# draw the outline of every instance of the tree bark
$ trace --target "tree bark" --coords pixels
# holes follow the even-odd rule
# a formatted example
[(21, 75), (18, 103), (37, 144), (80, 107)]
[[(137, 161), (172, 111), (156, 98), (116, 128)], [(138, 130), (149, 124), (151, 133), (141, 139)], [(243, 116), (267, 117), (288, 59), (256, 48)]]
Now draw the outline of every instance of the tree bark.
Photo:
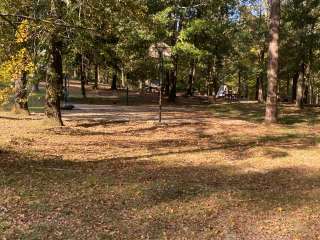
[(62, 57), (62, 41), (60, 41), (57, 35), (53, 32), (51, 39), (51, 58), (52, 56), (51, 62), (50, 71), (47, 77), (46, 86), (46, 97), (45, 110), (45, 114), (48, 118), (53, 120), (57, 123), (62, 126), (63, 124), (61, 116), (60, 99), (63, 83)]
[[(54, 27), (56, 28), (51, 31), (50, 42), (51, 47), (50, 52), (50, 57), (51, 57), (49, 65), (50, 70), (47, 76), (46, 83), (45, 111), (45, 115), (50, 119), (56, 122), (57, 124), (62, 126), (63, 124), (61, 116), (60, 99), (62, 94), (63, 82), (63, 68), (62, 53), (63, 43), (58, 33), (62, 30), (57, 26)], [(65, 3), (61, 0), (51, 0), (51, 16), (57, 21), (62, 18), (62, 8)]]
[(90, 64), (86, 64), (88, 65), (85, 65), (84, 70), (84, 74), (85, 78), (84, 79), (84, 83), (85, 85), (89, 85), (89, 78), (90, 68)]
[(264, 46), (263, 48), (260, 52), (259, 56), (259, 63), (262, 68), (260, 73), (259, 74), (257, 78), (256, 87), (256, 99), (259, 103), (263, 103), (265, 101), (264, 86), (263, 68), (264, 64), (265, 55), (265, 51)]
[(296, 102), (296, 106), (300, 109), (302, 109), (304, 104), (305, 88), (305, 65), (303, 62), (300, 67), (299, 75), (297, 85)]
[(194, 95), (194, 91), (193, 91), (195, 79), (196, 69), (196, 63), (194, 59), (191, 62), (190, 67), (188, 83), (187, 94), (187, 96), (192, 96)]
[(278, 109), (277, 92), (278, 80), (279, 58), (279, 41), (280, 19), (280, 0), (270, 0), (271, 7), (270, 18), (270, 32), (269, 53), (268, 76), (268, 92), (266, 106), (265, 123), (276, 123), (278, 119)]
[(86, 98), (86, 93), (85, 82), (85, 80), (86, 82), (85, 77), (86, 79), (85, 72), (84, 57), (85, 56), (81, 55), (80, 71), (80, 77), (81, 87), (81, 91), (83, 98)]
[(299, 72), (295, 73), (295, 74), (292, 79), (292, 90), (291, 97), (291, 101), (293, 104), (296, 100), (297, 96), (297, 85), (299, 76)]
[(256, 99), (259, 103), (263, 103), (264, 101), (264, 91), (263, 76), (261, 72), (257, 78), (256, 87)]
[(14, 110), (16, 113), (20, 113), (29, 114), (28, 102), (27, 85), (27, 72), (23, 71), (22, 70), (21, 77), (15, 80), (15, 99)]
[(109, 84), (109, 71), (108, 66), (105, 67), (104, 76), (104, 80), (103, 78), (104, 84)]
[(207, 65), (207, 70), (206, 87), (206, 93), (208, 97), (211, 96), (213, 96), (213, 91), (214, 93), (213, 86), (213, 68), (212, 63), (208, 62)]
[(169, 92), (169, 102), (175, 102), (176, 98), (176, 89), (177, 79), (178, 65), (176, 57), (174, 57), (174, 68), (171, 72), (170, 75)]
[(242, 96), (241, 97), (242, 93), (242, 88), (241, 90), (242, 86), (242, 80), (241, 82), (242, 78), (241, 70), (238, 70), (238, 96), (240, 100)]
[(121, 69), (121, 87), (124, 88), (125, 88), (126, 85), (125, 80), (125, 72), (123, 66)]
[(95, 79), (93, 88), (96, 89), (98, 89), (98, 85), (100, 81), (99, 69), (99, 65), (97, 63), (95, 66)]
[(112, 83), (111, 90), (117, 90), (117, 75), (118, 74), (114, 73), (112, 79)]
[(168, 70), (167, 69), (164, 83), (164, 94), (165, 96), (169, 96), (170, 88), (169, 83), (170, 85), (170, 71)]
[(314, 105), (315, 103), (315, 90), (314, 83), (313, 79), (309, 78), (309, 103), (310, 105)]

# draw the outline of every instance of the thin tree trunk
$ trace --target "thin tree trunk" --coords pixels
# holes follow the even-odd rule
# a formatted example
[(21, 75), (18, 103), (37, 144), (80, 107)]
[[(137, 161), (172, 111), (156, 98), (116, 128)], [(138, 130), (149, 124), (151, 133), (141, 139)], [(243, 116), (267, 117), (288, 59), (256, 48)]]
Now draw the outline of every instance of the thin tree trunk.
[(248, 79), (246, 76), (243, 80), (243, 98), (245, 99), (249, 99), (249, 92)]
[(269, 58), (270, 58), (268, 66), (268, 92), (266, 106), (266, 112), (265, 119), (266, 123), (273, 123), (277, 122), (278, 118), (278, 105), (277, 96), (278, 76), (279, 62), (278, 64), (279, 56), (279, 41), (280, 19), (280, 0), (270, 0), (271, 7), (270, 18), (270, 33), (269, 54)]
[[(259, 103), (263, 103), (265, 101), (264, 96), (265, 98), (264, 89), (264, 84), (263, 69), (261, 69), (261, 71), (258, 76), (257, 79), (256, 86), (256, 99)], [(264, 64), (265, 54), (265, 49), (263, 48), (260, 52), (259, 62), (261, 67), (263, 68)]]
[(177, 59), (178, 58), (174, 57), (174, 70), (171, 71), (170, 75), (169, 92), (169, 102), (175, 102), (176, 98), (176, 90), (177, 78), (178, 66)]
[(109, 84), (109, 73), (108, 66), (106, 66), (104, 76), (104, 82), (105, 84)]
[(242, 86), (242, 80), (241, 82), (242, 78), (241, 71), (240, 69), (238, 72), (238, 96), (240, 100), (241, 98), (242, 92), (242, 88), (241, 90)]
[(309, 78), (309, 89), (310, 95), (309, 100), (309, 104), (314, 105), (315, 103), (315, 93), (314, 82), (312, 78)]
[(165, 96), (169, 96), (170, 88), (169, 84), (170, 82), (170, 71), (168, 70), (167, 69), (166, 74), (164, 85), (164, 94)]
[(194, 95), (194, 91), (193, 91), (195, 79), (196, 69), (196, 63), (194, 59), (191, 62), (190, 67), (188, 83), (187, 94), (187, 96), (192, 96)]
[(297, 97), (297, 85), (299, 76), (299, 72), (295, 73), (295, 74), (292, 79), (292, 85), (291, 102), (294, 103), (296, 101)]
[(299, 76), (297, 84), (296, 104), (296, 106), (300, 109), (302, 109), (303, 108), (305, 92), (305, 65), (303, 62), (300, 67)]
[(85, 65), (84, 70), (85, 75), (84, 73), (85, 78), (84, 81), (85, 85), (89, 85), (89, 78), (90, 68), (90, 64), (86, 64), (88, 65)]
[(263, 76), (261, 72), (257, 79), (257, 88), (256, 99), (259, 103), (263, 103), (264, 101), (264, 91)]
[(213, 68), (212, 64), (209, 61), (207, 64), (207, 70), (206, 87), (206, 92), (208, 97), (211, 96), (213, 96)]
[(112, 83), (111, 90), (117, 90), (117, 75), (118, 74), (114, 73), (112, 79)]
[(125, 74), (123, 66), (121, 69), (121, 84), (122, 88), (125, 88), (126, 85), (125, 80)]
[(81, 55), (80, 73), (81, 90), (81, 91), (83, 98), (86, 98), (86, 94), (85, 81), (85, 72), (84, 57), (85, 56)]
[(218, 63), (217, 62), (219, 61), (215, 61), (212, 67), (212, 83), (213, 93), (212, 93), (215, 98), (219, 90), (220, 86), (219, 82), (219, 78)]
[(21, 77), (16, 80), (15, 83), (15, 97), (14, 112), (19, 113), (29, 114), (28, 102), (27, 85), (27, 72), (23, 71), (22, 70)]
[(290, 100), (290, 96), (289, 98), (290, 94), (290, 79), (288, 76), (286, 83), (286, 101), (289, 102)]
[(99, 78), (100, 80), (99, 71), (99, 66), (97, 63), (95, 66), (95, 79), (93, 88), (96, 89), (98, 89), (98, 85), (100, 81)]

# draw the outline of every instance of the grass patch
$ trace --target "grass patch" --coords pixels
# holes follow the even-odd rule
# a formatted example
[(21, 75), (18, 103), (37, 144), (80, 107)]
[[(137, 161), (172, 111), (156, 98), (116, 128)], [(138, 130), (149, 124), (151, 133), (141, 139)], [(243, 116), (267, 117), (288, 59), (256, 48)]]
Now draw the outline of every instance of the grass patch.
[[(230, 104), (219, 104), (210, 106), (210, 110), (214, 116), (224, 119), (232, 119), (248, 121), (248, 122), (261, 123), (264, 121), (265, 113), (265, 104), (249, 103), (232, 103)], [(304, 123), (311, 125), (314, 125), (320, 123), (320, 110), (317, 108), (306, 107), (305, 109), (301, 110), (296, 109), (293, 105), (280, 105), (279, 110), (280, 113), (279, 118), (279, 123), (285, 125), (292, 125)]]

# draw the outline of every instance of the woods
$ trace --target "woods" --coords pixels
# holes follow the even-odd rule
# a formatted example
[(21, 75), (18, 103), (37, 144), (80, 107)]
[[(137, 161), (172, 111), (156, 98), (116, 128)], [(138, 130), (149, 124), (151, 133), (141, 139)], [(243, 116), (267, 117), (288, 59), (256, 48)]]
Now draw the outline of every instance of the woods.
[(317, 0), (52, 0), (2, 0), (0, 4), (0, 239), (253, 239), (275, 239), (280, 240), (319, 239), (320, 193), (320, 4)]
[[(1, 26), (3, 47), (1, 57), (3, 63), (1, 69), (1, 82), (8, 83), (14, 78), (13, 73), (25, 75), (16, 79), (28, 79), (28, 85), (20, 84), (26, 90), (26, 94), (30, 94), (31, 90), (28, 86), (33, 82), (47, 82), (46, 115), (62, 124), (60, 115), (59, 104), (62, 92), (62, 81), (65, 76), (72, 76), (80, 80), (82, 96), (86, 98), (85, 86), (91, 81), (98, 87), (100, 75), (104, 75), (107, 80), (111, 79), (111, 89), (116, 90), (119, 86), (124, 87), (124, 78), (132, 89), (143, 88), (149, 81), (159, 81), (157, 62), (149, 58), (147, 52), (150, 45), (159, 42), (166, 42), (172, 49), (172, 57), (165, 62), (166, 80), (162, 86), (169, 102), (175, 102), (177, 92), (185, 92), (185, 96), (201, 95), (216, 96), (221, 85), (228, 85), (229, 89), (239, 96), (239, 100), (257, 100), (262, 103), (266, 101), (266, 122), (277, 122), (277, 101), (294, 102), (301, 109), (305, 104), (318, 105), (317, 57), (318, 35), (317, 29), (318, 19), (316, 1), (301, 2), (292, 0), (281, 3), (277, 1), (237, 1), (233, 0), (221, 2), (183, 1), (175, 3), (168, 1), (129, 1), (123, 2), (111, 1), (83, 3), (79, 1), (29, 1), (20, 4), (18, 0), (1, 3)], [(33, 64), (32, 71), (12, 69), (9, 75), (5, 73), (7, 64), (13, 64), (12, 56), (19, 55), (20, 48), (29, 56), (26, 65)], [(39, 75), (41, 71), (46, 73)]]

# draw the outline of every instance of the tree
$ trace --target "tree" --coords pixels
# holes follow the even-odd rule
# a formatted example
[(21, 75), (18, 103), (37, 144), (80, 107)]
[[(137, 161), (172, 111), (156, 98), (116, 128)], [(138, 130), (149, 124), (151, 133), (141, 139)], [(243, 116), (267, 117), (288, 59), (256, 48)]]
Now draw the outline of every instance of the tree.
[(266, 123), (273, 123), (277, 122), (278, 116), (278, 101), (277, 97), (278, 85), (279, 55), (279, 41), (280, 19), (280, 0), (270, 0), (270, 31), (269, 54), (268, 77), (268, 92), (266, 106), (266, 112), (265, 119)]
[[(49, 69), (46, 81), (46, 89), (45, 114), (47, 118), (51, 119), (60, 125), (64, 125), (63, 124), (61, 116), (60, 102), (60, 98), (62, 93), (63, 79), (62, 53), (63, 43), (61, 37), (61, 27), (57, 25), (53, 25), (49, 35), (50, 40), (49, 51), (50, 60), (49, 65)], [(62, 19), (62, 14), (64, 3), (62, 0), (52, 0), (50, 7), (50, 14), (53, 19), (57, 22)]]

